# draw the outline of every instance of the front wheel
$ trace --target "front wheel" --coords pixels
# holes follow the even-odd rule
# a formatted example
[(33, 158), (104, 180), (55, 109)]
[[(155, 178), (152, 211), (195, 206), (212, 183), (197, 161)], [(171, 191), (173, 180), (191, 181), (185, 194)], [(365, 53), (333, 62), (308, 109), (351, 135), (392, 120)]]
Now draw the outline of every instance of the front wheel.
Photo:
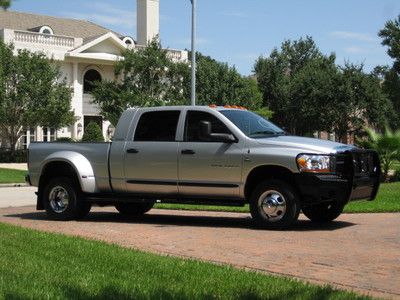
[(315, 222), (319, 223), (330, 222), (337, 218), (343, 211), (344, 207), (344, 204), (336, 203), (338, 202), (335, 202), (331, 203), (325, 203), (317, 204), (310, 206), (306, 206), (302, 208), (302, 211), (304, 215), (312, 221)]
[(83, 218), (90, 212), (91, 205), (83, 201), (80, 196), (80, 190), (78, 186), (74, 181), (67, 177), (58, 177), (49, 181), (44, 188), (44, 204), (47, 215), (52, 219), (59, 220), (70, 220)]
[(150, 201), (152, 202), (136, 203), (121, 203), (115, 204), (115, 208), (119, 211), (120, 214), (125, 215), (142, 215), (151, 210), (155, 203), (155, 201)]
[(253, 219), (258, 227), (277, 229), (283, 229), (288, 227), (294, 223), (298, 218), (300, 210), (299, 199), (294, 189), (290, 185), (283, 181), (279, 180), (266, 180), (257, 185), (250, 199), (250, 211)]

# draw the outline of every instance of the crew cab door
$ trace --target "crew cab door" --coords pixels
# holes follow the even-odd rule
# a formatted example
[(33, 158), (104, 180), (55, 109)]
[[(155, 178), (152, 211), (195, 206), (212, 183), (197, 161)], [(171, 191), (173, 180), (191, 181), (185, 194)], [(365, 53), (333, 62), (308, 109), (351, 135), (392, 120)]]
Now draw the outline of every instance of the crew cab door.
[(242, 159), (242, 148), (239, 143), (235, 142), (231, 143), (213, 142), (203, 140), (200, 133), (200, 122), (205, 121), (211, 122), (212, 133), (231, 133), (227, 127), (217, 116), (205, 111), (192, 110), (188, 110), (186, 114), (183, 137), (183, 141), (179, 143), (179, 185), (178, 187), (180, 196), (209, 197), (221, 197), (238, 198), (241, 179)]
[(127, 189), (128, 193), (136, 194), (165, 195), (176, 195), (178, 191), (177, 187), (178, 175), (177, 157), (178, 151), (178, 143), (176, 140), (176, 135), (180, 114), (180, 110), (163, 110), (159, 111), (144, 111), (139, 117), (133, 137), (133, 141), (127, 141), (125, 148), (124, 159), (124, 171)]

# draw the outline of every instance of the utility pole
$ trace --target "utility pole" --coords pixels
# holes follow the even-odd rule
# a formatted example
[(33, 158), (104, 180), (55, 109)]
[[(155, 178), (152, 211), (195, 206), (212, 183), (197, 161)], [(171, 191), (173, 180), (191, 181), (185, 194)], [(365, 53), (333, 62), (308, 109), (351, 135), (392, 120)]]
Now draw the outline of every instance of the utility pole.
[(196, 105), (196, 49), (195, 45), (196, 37), (196, 4), (197, 0), (190, 0), (192, 4), (192, 26), (191, 47), (191, 105), (194, 106)]

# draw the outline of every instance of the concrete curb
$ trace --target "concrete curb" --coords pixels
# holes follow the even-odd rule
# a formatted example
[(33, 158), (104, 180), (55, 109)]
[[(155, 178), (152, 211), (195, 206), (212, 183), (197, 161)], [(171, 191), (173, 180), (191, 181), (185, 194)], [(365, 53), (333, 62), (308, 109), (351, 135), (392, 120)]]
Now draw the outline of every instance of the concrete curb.
[(15, 187), (28, 187), (30, 186), (26, 183), (6, 183), (4, 184), (0, 184), (0, 188)]

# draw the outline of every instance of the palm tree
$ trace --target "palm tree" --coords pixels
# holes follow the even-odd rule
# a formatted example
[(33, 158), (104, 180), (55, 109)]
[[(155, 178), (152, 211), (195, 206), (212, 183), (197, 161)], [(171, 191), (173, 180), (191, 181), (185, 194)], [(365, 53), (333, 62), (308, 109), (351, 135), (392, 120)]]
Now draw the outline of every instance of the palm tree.
[(381, 165), (383, 180), (386, 181), (388, 180), (388, 174), (393, 162), (400, 159), (400, 129), (393, 133), (387, 126), (384, 131), (381, 135), (371, 128), (365, 128), (366, 138), (361, 140), (358, 140), (358, 144), (363, 147), (375, 150), (379, 154)]

